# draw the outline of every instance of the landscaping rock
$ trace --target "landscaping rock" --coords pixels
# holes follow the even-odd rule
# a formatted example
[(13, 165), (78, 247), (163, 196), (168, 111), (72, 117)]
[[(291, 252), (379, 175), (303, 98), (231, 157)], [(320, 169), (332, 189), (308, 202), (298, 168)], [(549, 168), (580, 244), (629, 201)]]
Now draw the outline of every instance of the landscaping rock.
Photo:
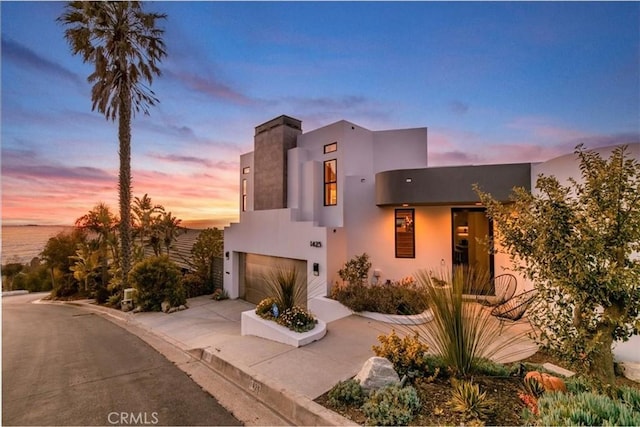
[(187, 306), (183, 304), (182, 306), (181, 304), (178, 308), (178, 310), (183, 311), (181, 310), (186, 310), (187, 308)]
[(388, 359), (380, 357), (372, 357), (367, 360), (360, 371), (355, 378), (365, 390), (371, 390), (378, 389), (390, 384), (400, 384), (400, 379), (398, 375), (395, 371), (392, 364)]
[(161, 308), (162, 312), (167, 313), (169, 312), (169, 310), (171, 307), (170, 303), (167, 301), (165, 301), (161, 303)]
[(636, 382), (640, 382), (640, 363), (629, 362), (625, 361), (626, 362), (621, 362), (621, 364), (624, 376), (629, 379)]
[(575, 372), (568, 370), (558, 366), (551, 363), (545, 363), (541, 366), (545, 369), (556, 374), (558, 374), (568, 378), (576, 374), (575, 373)]
[(169, 309), (167, 313), (170, 314), (175, 312), (178, 311), (178, 307), (173, 307), (169, 308)]

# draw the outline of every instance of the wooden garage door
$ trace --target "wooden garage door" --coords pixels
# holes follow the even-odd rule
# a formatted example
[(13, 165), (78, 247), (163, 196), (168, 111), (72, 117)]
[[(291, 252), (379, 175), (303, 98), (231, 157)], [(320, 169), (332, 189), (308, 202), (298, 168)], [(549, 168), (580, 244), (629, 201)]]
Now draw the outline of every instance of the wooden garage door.
[[(307, 280), (306, 276), (307, 266), (306, 261), (293, 259), (253, 254), (243, 254), (241, 259), (243, 275), (241, 279), (240, 288), (240, 297), (253, 304), (257, 304), (263, 299), (270, 296), (265, 281), (270, 272), (278, 268), (295, 268), (301, 281), (306, 284)], [(303, 300), (299, 303), (306, 307), (306, 285)]]

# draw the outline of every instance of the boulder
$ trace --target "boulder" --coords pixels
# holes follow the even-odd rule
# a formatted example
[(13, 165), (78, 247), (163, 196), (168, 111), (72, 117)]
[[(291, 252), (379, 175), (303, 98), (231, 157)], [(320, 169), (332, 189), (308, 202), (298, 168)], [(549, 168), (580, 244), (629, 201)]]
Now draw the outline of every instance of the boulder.
[(400, 379), (398, 375), (395, 371), (392, 364), (388, 359), (380, 357), (372, 357), (367, 360), (360, 371), (355, 378), (365, 390), (373, 390), (378, 389), (390, 384), (400, 384)]
[(167, 313), (168, 313), (171, 307), (171, 304), (167, 301), (163, 301), (161, 304), (161, 308), (162, 312)]
[(637, 363), (625, 361), (621, 362), (622, 370), (625, 377), (631, 380), (636, 382), (640, 382), (640, 363)]

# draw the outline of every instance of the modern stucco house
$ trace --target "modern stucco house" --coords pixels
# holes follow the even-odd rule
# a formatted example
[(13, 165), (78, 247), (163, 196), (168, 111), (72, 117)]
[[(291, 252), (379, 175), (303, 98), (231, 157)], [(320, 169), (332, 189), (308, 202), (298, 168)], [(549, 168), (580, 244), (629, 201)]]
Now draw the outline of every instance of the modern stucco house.
[[(376, 283), (400, 279), (424, 268), (449, 268), (453, 265), (480, 265), (497, 275), (511, 266), (505, 255), (490, 256), (475, 239), (492, 233), (492, 226), (472, 189), (472, 184), (477, 183), (497, 199), (507, 201), (512, 188), (517, 185), (531, 190), (539, 173), (554, 175), (562, 180), (579, 174), (576, 155), (570, 154), (539, 164), (528, 163), (473, 166), (429, 167), (427, 155), (427, 128), (372, 131), (343, 120), (303, 134), (300, 120), (285, 115), (255, 127), (254, 151), (240, 156), (240, 220), (225, 229), (224, 287), (232, 298), (241, 298), (256, 303), (265, 296), (261, 275), (276, 265), (294, 266), (308, 278), (308, 298), (327, 295), (334, 283), (339, 280), (338, 271), (348, 259), (365, 252), (370, 255), (372, 266), (369, 282)], [(630, 144), (631, 155), (640, 159), (640, 143)], [(527, 289), (530, 285), (521, 280), (518, 287)]]

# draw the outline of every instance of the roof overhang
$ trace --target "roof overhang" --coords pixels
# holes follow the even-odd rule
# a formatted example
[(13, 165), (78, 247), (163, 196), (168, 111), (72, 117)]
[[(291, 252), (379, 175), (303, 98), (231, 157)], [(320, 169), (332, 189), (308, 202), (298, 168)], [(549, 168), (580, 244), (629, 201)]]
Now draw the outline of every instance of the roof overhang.
[(513, 164), (442, 167), (394, 170), (377, 173), (375, 178), (376, 192), (376, 205), (381, 206), (390, 206), (407, 204), (412, 205), (459, 205), (476, 204), (481, 201), (473, 190), (473, 184), (478, 184), (482, 190), (491, 194), (495, 200), (508, 201), (514, 187), (522, 187), (529, 191), (531, 190), (531, 163)]

